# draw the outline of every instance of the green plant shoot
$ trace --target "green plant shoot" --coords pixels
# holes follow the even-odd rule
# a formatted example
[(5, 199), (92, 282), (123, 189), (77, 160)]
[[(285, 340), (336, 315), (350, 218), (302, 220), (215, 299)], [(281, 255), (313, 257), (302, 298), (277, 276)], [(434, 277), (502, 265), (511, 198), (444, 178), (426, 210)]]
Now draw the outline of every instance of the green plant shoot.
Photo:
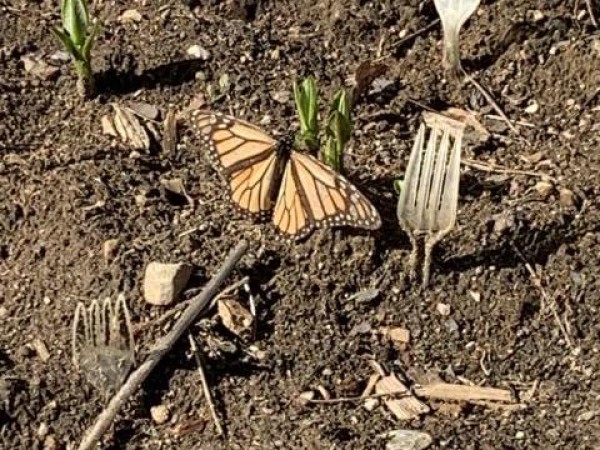
[(344, 149), (351, 136), (352, 131), (351, 114), (351, 102), (348, 94), (344, 89), (340, 89), (335, 95), (332, 104), (326, 129), (326, 140), (324, 148), (322, 150), (321, 159), (327, 164), (335, 170), (339, 172), (343, 171), (343, 161)]
[(91, 53), (94, 41), (99, 28), (99, 20), (90, 21), (88, 9), (87, 0), (61, 0), (61, 14), (62, 28), (52, 27), (52, 31), (60, 41), (65, 49), (70, 55), (74, 65), (78, 78), (78, 90), (81, 95), (85, 97), (95, 94), (95, 83), (94, 76), (91, 65)]
[(296, 143), (299, 147), (303, 147), (313, 151), (317, 151), (319, 147), (318, 126), (318, 93), (315, 80), (311, 77), (303, 80), (299, 86), (295, 81), (293, 86), (294, 96), (300, 122), (300, 131), (296, 138)]

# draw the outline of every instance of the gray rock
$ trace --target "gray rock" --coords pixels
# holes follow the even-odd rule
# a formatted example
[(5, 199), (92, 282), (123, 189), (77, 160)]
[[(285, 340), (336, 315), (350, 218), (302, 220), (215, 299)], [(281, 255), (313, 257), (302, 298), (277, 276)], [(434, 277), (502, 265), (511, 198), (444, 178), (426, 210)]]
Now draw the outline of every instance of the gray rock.
[(433, 441), (430, 435), (426, 433), (413, 430), (399, 429), (387, 433), (387, 437), (391, 438), (386, 445), (386, 450), (423, 450), (430, 446)]

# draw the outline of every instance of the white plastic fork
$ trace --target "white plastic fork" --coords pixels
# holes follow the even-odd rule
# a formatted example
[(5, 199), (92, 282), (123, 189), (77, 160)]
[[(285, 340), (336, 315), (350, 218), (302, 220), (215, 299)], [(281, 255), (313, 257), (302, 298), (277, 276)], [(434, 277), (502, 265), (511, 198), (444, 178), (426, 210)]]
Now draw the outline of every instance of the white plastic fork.
[(461, 149), (463, 132), (465, 127), (464, 123), (439, 114), (424, 113), (424, 123), (420, 127), (410, 157), (398, 204), (397, 213), (400, 226), (409, 235), (413, 248), (409, 262), (412, 277), (414, 277), (419, 260), (420, 250), (419, 237), (425, 236), (422, 283), (425, 288), (428, 284), (430, 276), (431, 254), (434, 247), (455, 225), (459, 189)]
[(94, 300), (87, 309), (80, 301), (76, 308), (72, 328), (72, 356), (74, 364), (82, 370), (88, 381), (106, 396), (116, 391), (122, 383), (135, 363), (135, 345), (130, 317), (124, 295), (120, 294), (113, 303), (109, 297), (102, 301)]

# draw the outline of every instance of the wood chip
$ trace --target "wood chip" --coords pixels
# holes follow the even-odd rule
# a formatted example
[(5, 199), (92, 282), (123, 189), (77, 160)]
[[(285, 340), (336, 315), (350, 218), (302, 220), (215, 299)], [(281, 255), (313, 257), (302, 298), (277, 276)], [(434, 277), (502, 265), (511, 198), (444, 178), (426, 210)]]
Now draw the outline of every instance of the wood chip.
[(371, 375), (363, 392), (360, 397), (366, 397), (370, 396), (373, 392), (378, 381), (379, 381), (381, 377), (382, 376), (378, 373)]
[(242, 306), (238, 300), (232, 297), (226, 297), (218, 300), (218, 314), (224, 326), (234, 334), (241, 337), (249, 333), (252, 329), (253, 317), (249, 310)]
[(33, 340), (32, 345), (41, 361), (45, 363), (50, 359), (50, 354), (45, 344), (41, 339), (37, 338)]
[(469, 386), (457, 384), (443, 383), (436, 383), (428, 385), (415, 387), (416, 394), (420, 396), (435, 399), (444, 400), (465, 401), (470, 402), (480, 400), (485, 400), (499, 402), (514, 403), (515, 400), (510, 390), (496, 388), (475, 386)]
[(167, 153), (171, 153), (175, 152), (178, 138), (177, 129), (177, 117), (174, 109), (169, 109), (167, 113), (163, 122), (163, 133), (162, 146), (163, 150)]
[(105, 115), (101, 117), (101, 120), (102, 134), (111, 136), (116, 137), (120, 137), (115, 128), (115, 127), (114, 123), (112, 119), (109, 115)]
[(412, 395), (405, 385), (393, 374), (380, 379), (375, 388), (377, 394), (393, 394), (398, 395), (403, 394), (407, 397), (396, 399), (391, 399), (385, 400), (385, 404), (396, 417), (400, 420), (411, 420), (429, 412), (430, 408), (425, 404)]
[(331, 399), (331, 395), (324, 386), (320, 385), (317, 388), (323, 399), (327, 400)]

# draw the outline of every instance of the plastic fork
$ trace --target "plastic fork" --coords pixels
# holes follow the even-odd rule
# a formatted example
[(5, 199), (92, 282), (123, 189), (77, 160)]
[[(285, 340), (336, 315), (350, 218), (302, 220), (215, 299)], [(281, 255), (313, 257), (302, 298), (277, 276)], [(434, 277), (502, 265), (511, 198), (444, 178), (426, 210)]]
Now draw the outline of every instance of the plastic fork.
[(429, 284), (431, 260), (431, 254), (434, 247), (455, 225), (459, 188), (461, 148), (465, 124), (440, 114), (424, 113), (424, 123), (420, 127), (412, 149), (408, 166), (402, 187), (397, 209), (398, 220), (403, 230), (409, 235), (413, 249), (409, 260), (411, 276), (415, 277), (420, 259), (420, 238), (424, 236), (423, 276), (422, 280), (423, 288)]
[(80, 301), (76, 307), (72, 330), (72, 356), (74, 364), (83, 372), (87, 380), (106, 396), (115, 392), (123, 382), (129, 373), (135, 362), (135, 345), (130, 317), (124, 295), (120, 294), (114, 303), (108, 298), (102, 301), (94, 300), (87, 309)]

